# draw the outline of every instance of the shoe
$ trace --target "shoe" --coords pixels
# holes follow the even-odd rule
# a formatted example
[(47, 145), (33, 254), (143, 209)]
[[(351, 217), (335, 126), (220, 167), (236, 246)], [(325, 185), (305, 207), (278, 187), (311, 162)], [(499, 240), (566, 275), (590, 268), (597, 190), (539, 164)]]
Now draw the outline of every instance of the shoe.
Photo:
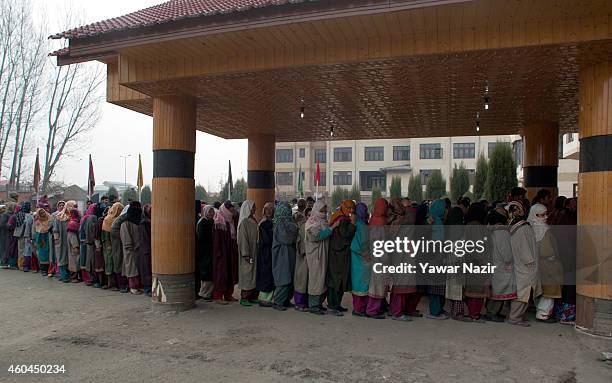
[(102, 286), (101, 287), (100, 283), (95, 283), (94, 286), (96, 288), (101, 288)]
[(304, 312), (308, 311), (308, 308), (304, 307), (295, 306), (294, 308), (295, 310), (300, 312)]
[(360, 317), (364, 317), (366, 316), (365, 313), (361, 313), (354, 310), (352, 312), (353, 317), (354, 316)]
[(337, 310), (343, 312), (347, 312), (348, 310), (347, 308), (340, 306), (338, 306)]
[(286, 311), (287, 309), (287, 307), (281, 305), (275, 304), (274, 303), (272, 307), (276, 310), (281, 311)]
[(47, 276), (47, 273), (41, 273), (42, 276), (45, 277)]
[(136, 295), (140, 295), (144, 292), (140, 291), (142, 290), (136, 289), (131, 288), (130, 291), (131, 294)]
[(231, 297), (227, 298), (224, 299), (228, 302), (237, 302), (238, 300), (238, 299)]
[(505, 318), (498, 315), (491, 316), (487, 315), (483, 316), (481, 318), (486, 321), (496, 322), (500, 323), (505, 321)]
[(525, 321), (507, 321), (508, 324), (520, 326), (525, 327), (530, 327), (530, 324)]
[(229, 303), (229, 302), (222, 299), (216, 299), (218, 300), (214, 300), (214, 303), (221, 305), (228, 305)]
[(81, 282), (77, 279), (71, 279), (70, 282), (73, 283), (78, 283)]
[(384, 315), (379, 314), (371, 315), (370, 315), (366, 313), (366, 315), (364, 315), (368, 318), (375, 319), (386, 319), (386, 316)]
[(211, 302), (214, 300), (210, 297), (204, 297), (201, 299), (205, 302)]
[(115, 286), (113, 286), (108, 289), (111, 291), (115, 291), (113, 292), (119, 291), (119, 288)]
[(110, 289), (109, 288), (109, 286), (108, 285), (104, 285), (100, 287), (104, 290)]
[(0, 269), (9, 269), (9, 266), (7, 265), (2, 265), (1, 267), (0, 265)]
[(403, 321), (412, 321), (412, 320), (409, 316), (405, 315), (400, 315), (402, 316), (392, 316), (391, 318), (392, 320)]
[(324, 313), (323, 311), (319, 309), (314, 309), (316, 310), (310, 310), (308, 311), (312, 314), (322, 316), (320, 315), (325, 315), (325, 311)]
[(445, 313), (439, 314), (441, 315), (436, 316), (429, 314), (428, 313), (427, 318), (431, 319), (440, 320), (444, 320), (449, 319), (449, 315)]
[(418, 310), (416, 311), (413, 313), (411, 313), (405, 314), (411, 317), (423, 317), (423, 314), (421, 313)]
[(130, 291), (126, 288), (122, 288), (121, 290), (120, 288), (120, 293), (127, 293)]
[(93, 283), (88, 281), (89, 282), (85, 282), (85, 286), (93, 286)]
[(544, 323), (557, 323), (557, 319), (553, 317), (550, 317), (546, 319), (542, 319), (536, 318), (537, 321)]
[(334, 309), (330, 309), (329, 312), (330, 315), (337, 316), (344, 316), (344, 315), (340, 310)]
[(240, 301), (240, 305), (247, 307), (251, 307), (252, 305), (252, 304), (249, 300), (245, 299), (241, 299)]
[(269, 302), (259, 301), (259, 306), (264, 307), (273, 307), (273, 304)]

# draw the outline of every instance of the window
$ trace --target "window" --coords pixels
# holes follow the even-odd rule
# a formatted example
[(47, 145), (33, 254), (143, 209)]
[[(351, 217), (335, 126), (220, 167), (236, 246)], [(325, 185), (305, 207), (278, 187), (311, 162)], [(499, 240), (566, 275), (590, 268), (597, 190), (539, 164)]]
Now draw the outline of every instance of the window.
[(440, 144), (420, 144), (420, 159), (441, 159), (442, 157), (442, 149)]
[(305, 148), (299, 148), (299, 158), (304, 158), (305, 156)]
[(351, 162), (352, 160), (352, 148), (350, 147), (336, 147), (338, 148), (334, 148), (334, 162)]
[(374, 187), (378, 187), (382, 191), (386, 191), (386, 175), (380, 172), (376, 171), (360, 171), (360, 186), (362, 191), (371, 191)]
[(293, 162), (293, 149), (276, 149), (276, 162), (279, 163), (289, 163)]
[(277, 172), (276, 175), (276, 180), (278, 185), (293, 185), (293, 172)]
[(420, 170), (421, 183), (422, 185), (426, 185), (429, 178), (433, 173), (433, 172), (440, 171), (439, 169), (422, 169), (424, 170)]
[(319, 163), (326, 163), (326, 149), (314, 149), (315, 164), (318, 160)]
[(518, 165), (522, 165), (523, 153), (523, 140), (518, 140), (513, 143), (512, 153), (514, 162)]
[(574, 141), (574, 134), (572, 133), (570, 133), (566, 135), (566, 143), (568, 144)]
[(410, 146), (394, 146), (393, 149), (393, 160), (396, 161), (409, 161), (410, 159)]
[(453, 146), (453, 157), (456, 158), (465, 158), (463, 159), (471, 158), (475, 158), (475, 143), (454, 143)]
[(365, 161), (384, 161), (384, 147), (380, 146), (376, 146), (378, 147), (365, 147), (365, 154), (364, 152), (365, 157)]
[(333, 173), (333, 184), (336, 185), (352, 185), (352, 172), (350, 171), (336, 171), (334, 172)]
[[(322, 171), (320, 173), (320, 182), (319, 186), (323, 186), (322, 187), (326, 186), (326, 172)], [(316, 180), (313, 178), (314, 181), (313, 182), (314, 187), (316, 187)], [(316, 174), (315, 175), (316, 177)]]

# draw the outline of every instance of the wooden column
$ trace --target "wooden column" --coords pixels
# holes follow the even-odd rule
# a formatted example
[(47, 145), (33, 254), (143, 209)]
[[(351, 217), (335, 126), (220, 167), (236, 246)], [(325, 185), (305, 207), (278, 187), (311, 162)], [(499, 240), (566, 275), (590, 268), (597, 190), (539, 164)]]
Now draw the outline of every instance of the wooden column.
[(258, 134), (248, 137), (248, 180), (247, 199), (253, 200), (256, 205), (256, 216), (258, 220), (262, 218), (261, 215), (265, 202), (274, 202), (275, 198), (275, 137), (271, 135)]
[(527, 190), (527, 197), (531, 200), (540, 189), (549, 189), (555, 198), (558, 194), (558, 161), (559, 133), (558, 124), (554, 122), (532, 122), (527, 124), (523, 134), (524, 144), (523, 173), (523, 185)]
[(194, 99), (172, 96), (153, 99), (153, 151), (154, 157), (152, 191), (152, 242), (153, 306), (156, 310), (182, 311), (194, 307), (194, 278), (195, 232), (194, 209), (195, 192), (194, 177), (194, 160), (196, 144), (196, 107)]
[(580, 71), (579, 96), (580, 163), (578, 208), (577, 266), (577, 328), (592, 333), (612, 337), (612, 331), (612, 109), (612, 60), (584, 68)]

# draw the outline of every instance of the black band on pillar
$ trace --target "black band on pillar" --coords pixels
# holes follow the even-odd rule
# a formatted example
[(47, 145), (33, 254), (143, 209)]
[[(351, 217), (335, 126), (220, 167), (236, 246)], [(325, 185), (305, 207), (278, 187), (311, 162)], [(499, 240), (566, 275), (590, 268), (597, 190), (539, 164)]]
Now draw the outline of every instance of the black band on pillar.
[(604, 171), (612, 171), (612, 135), (600, 135), (598, 136), (593, 136), (580, 139), (580, 152), (579, 171), (582, 173)]
[(153, 151), (153, 177), (156, 178), (164, 177), (181, 178), (194, 178), (194, 161), (195, 153), (186, 151), (171, 149), (160, 149)]
[(523, 179), (525, 187), (557, 187), (557, 172), (558, 166), (527, 166), (523, 168)]
[(271, 189), (275, 188), (275, 175), (273, 170), (248, 170), (248, 188), (255, 189)]

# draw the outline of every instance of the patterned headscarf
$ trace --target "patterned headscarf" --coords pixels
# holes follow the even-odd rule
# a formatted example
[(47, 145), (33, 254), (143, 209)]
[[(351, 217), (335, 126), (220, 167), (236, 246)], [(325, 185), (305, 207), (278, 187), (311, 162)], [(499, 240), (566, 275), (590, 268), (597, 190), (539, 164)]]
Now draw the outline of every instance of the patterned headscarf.
[(511, 233), (514, 233), (514, 231), (527, 222), (525, 220), (525, 209), (523, 204), (519, 201), (510, 201), (506, 207), (506, 209), (510, 218)]
[(38, 208), (36, 212), (36, 213), (34, 221), (35, 227), (35, 231), (39, 233), (45, 233), (49, 231), (50, 225), (50, 218), (48, 212), (43, 208)]
[(77, 206), (76, 201), (72, 200), (70, 200), (65, 203), (63, 208), (57, 215), (57, 219), (60, 221), (68, 221), (71, 217), (71, 211)]
[(326, 213), (321, 212), (321, 208), (322, 209), (327, 206), (326, 202), (322, 199), (318, 199), (315, 203), (312, 208), (311, 214), (307, 221), (306, 220), (305, 229), (308, 230), (312, 227), (317, 227), (321, 226), (323, 227), (327, 226), (327, 220)]
[(274, 225), (284, 224), (288, 222), (293, 222), (291, 211), (291, 209), (286, 202), (279, 202), (276, 207), (273, 221)]
[(356, 203), (355, 212), (358, 220), (360, 220), (366, 224), (368, 223), (369, 215), (368, 208), (366, 204), (362, 202)]
[(234, 225), (233, 217), (233, 213), (228, 209), (233, 206), (231, 202), (227, 201), (223, 204), (222, 204), (219, 210), (220, 215), (222, 215), (226, 223), (229, 223), (231, 237), (232, 239), (236, 239), (236, 229)]
[(333, 223), (340, 219), (344, 220), (348, 220), (350, 212), (349, 211), (352, 207), (353, 211), (355, 207), (355, 202), (351, 200), (344, 200), (341, 204), (339, 209), (334, 212), (331, 217), (330, 222), (331, 223)]
[(121, 213), (124, 207), (120, 202), (115, 202), (110, 208), (105, 218), (104, 219), (102, 226), (102, 230), (107, 232), (111, 232), (113, 223)]

